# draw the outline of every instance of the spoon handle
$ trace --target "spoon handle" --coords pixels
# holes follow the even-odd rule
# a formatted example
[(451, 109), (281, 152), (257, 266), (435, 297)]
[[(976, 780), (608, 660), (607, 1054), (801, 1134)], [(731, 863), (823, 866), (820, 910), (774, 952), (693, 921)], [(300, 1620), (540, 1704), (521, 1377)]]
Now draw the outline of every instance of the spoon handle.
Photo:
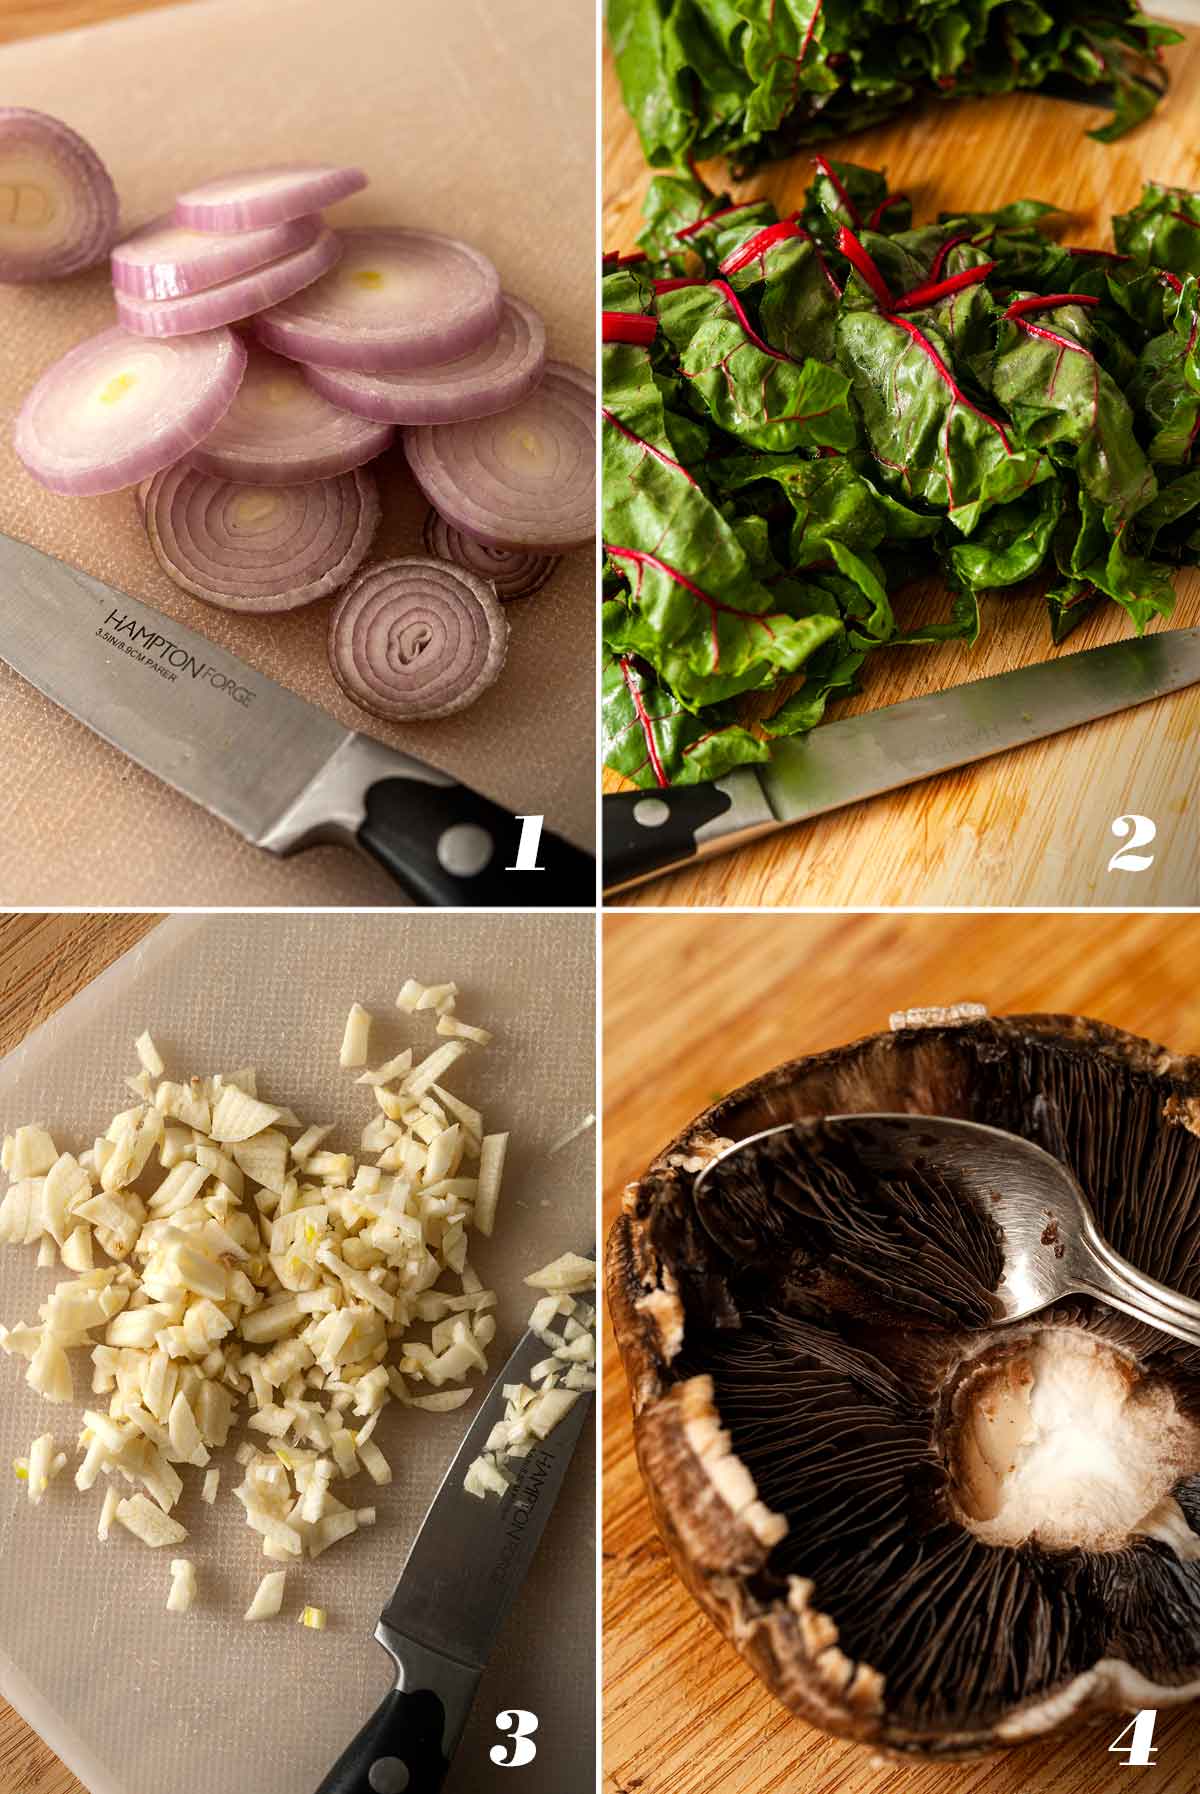
[(1092, 1276), (1079, 1279), (1080, 1292), (1092, 1295), (1146, 1323), (1200, 1348), (1200, 1304), (1149, 1277), (1114, 1251), (1105, 1241), (1089, 1232), (1082, 1243), (1086, 1246)]

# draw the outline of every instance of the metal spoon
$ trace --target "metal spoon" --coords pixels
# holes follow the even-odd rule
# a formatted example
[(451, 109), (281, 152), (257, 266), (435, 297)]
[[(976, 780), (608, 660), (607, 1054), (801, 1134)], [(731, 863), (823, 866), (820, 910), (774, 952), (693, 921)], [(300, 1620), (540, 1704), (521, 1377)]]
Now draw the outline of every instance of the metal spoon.
[(830, 1117), (772, 1128), (741, 1140), (706, 1166), (695, 1182), (696, 1195), (719, 1167), (774, 1136), (793, 1133), (802, 1138), (808, 1127), (851, 1148), (871, 1175), (893, 1175), (912, 1168), (933, 1171), (994, 1218), (1004, 1235), (1004, 1271), (995, 1296), (1000, 1321), (1018, 1321), (1073, 1293), (1093, 1297), (1173, 1336), (1200, 1347), (1200, 1304), (1155, 1281), (1115, 1252), (1101, 1234), (1082, 1189), (1062, 1161), (1022, 1137), (981, 1124), (944, 1117), (909, 1114), (873, 1113)]

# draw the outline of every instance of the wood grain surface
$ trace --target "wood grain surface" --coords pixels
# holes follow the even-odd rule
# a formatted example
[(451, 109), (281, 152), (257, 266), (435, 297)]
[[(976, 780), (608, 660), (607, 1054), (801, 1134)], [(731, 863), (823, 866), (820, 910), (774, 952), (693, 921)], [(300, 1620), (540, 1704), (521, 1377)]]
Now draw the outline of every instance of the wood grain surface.
[[(604, 1148), (605, 1232), (616, 1215), (621, 1189), (703, 1106), (786, 1058), (829, 1048), (883, 1028), (894, 1009), (978, 999), (994, 1012), (1081, 1012), (1193, 1053), (1200, 1052), (1200, 1015), (1194, 998), (1200, 918), (1156, 916), (674, 916), (611, 915), (604, 920)], [(604, 1354), (604, 1794), (977, 1794), (1126, 1794), (1130, 1784), (1148, 1794), (1184, 1794), (1200, 1781), (1200, 1709), (1163, 1714), (1156, 1729), (1157, 1759), (1132, 1785), (1122, 1759), (1105, 1752), (1120, 1722), (1053, 1744), (960, 1767), (882, 1763), (857, 1747), (828, 1738), (784, 1711), (701, 1613), (674, 1575), (655, 1530), (635, 1462), (627, 1388), (609, 1328)]]
[[(146, 935), (161, 918), (155, 915), (64, 915), (10, 914), (0, 916), (0, 1056), (7, 1053), (103, 970)], [(84, 1788), (24, 1720), (0, 1699), (0, 1794), (85, 1794)]]
[(104, 22), (127, 15), (151, 10), (170, 4), (173, 0), (0, 0), (0, 44)]
[[(1200, 831), (1197, 827), (1197, 744), (1200, 740), (1200, 688), (1195, 688), (823, 818), (610, 899), (615, 905), (1010, 906), (1154, 906), (1200, 902)], [(887, 169), (892, 189), (910, 192), (919, 222), (942, 210), (990, 208), (1028, 194), (1054, 203), (1070, 213), (1064, 241), (1110, 244), (1109, 214), (1133, 204), (1148, 176), (1193, 187), (1200, 182), (1200, 33), (1169, 52), (1171, 95), (1152, 121), (1111, 147), (1091, 141), (1083, 134), (1103, 116), (1098, 110), (1023, 94), (963, 103), (932, 102), (890, 125), (820, 146), (833, 155)], [(1024, 593), (984, 599), (982, 635), (973, 649), (958, 643), (880, 651), (868, 658), (861, 695), (831, 709), (830, 716), (847, 715), (1122, 638), (1130, 629), (1124, 612), (1111, 602), (1079, 625), (1062, 649), (1053, 649), (1041, 596)], [(604, 248), (626, 252), (634, 246), (648, 171), (607, 54), (604, 79)], [(1130, 812), (1150, 816), (1159, 826), (1155, 864), (1146, 872), (1109, 871), (1112, 819)], [(799, 205), (812, 170), (804, 153), (731, 186), (736, 198), (769, 195), (783, 215)], [(929, 588), (902, 599), (904, 626), (947, 613), (946, 592)], [(1200, 623), (1200, 572), (1180, 575), (1174, 624)], [(721, 163), (703, 166), (710, 185), (728, 185)], [(606, 773), (605, 789), (620, 789), (625, 781)]]

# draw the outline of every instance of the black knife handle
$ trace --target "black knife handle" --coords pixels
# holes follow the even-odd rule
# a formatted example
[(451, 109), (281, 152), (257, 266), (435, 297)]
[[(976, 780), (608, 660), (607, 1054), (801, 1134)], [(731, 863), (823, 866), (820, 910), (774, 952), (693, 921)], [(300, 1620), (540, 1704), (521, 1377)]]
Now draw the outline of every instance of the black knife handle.
[(697, 855), (697, 831), (705, 824), (720, 818), (732, 808), (732, 797), (713, 783), (653, 790), (635, 790), (606, 795), (602, 802), (604, 882), (606, 890), (685, 863)]
[(427, 1688), (411, 1691), (391, 1689), (320, 1785), (318, 1794), (439, 1794), (450, 1765), (443, 1749), (446, 1715), (441, 1699)]
[(356, 838), (420, 904), (444, 907), (594, 908), (596, 898), (595, 858), (544, 828), (535, 854), (537, 869), (517, 869), (518, 850), (524, 825), (518, 817), (465, 786), (394, 777), (375, 781), (365, 794), (365, 816)]

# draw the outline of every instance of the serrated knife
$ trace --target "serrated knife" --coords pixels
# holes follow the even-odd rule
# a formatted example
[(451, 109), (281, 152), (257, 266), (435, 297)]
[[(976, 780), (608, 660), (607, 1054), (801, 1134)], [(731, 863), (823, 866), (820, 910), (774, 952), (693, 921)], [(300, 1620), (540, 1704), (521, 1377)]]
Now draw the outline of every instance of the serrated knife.
[(751, 840), (839, 808), (1018, 747), (1200, 682), (1200, 628), (1164, 632), (1076, 653), (822, 725), (803, 738), (777, 741), (769, 763), (739, 768), (709, 784), (612, 793), (603, 799), (603, 849), (606, 892), (617, 892), (708, 855), (727, 852)]
[(417, 903), (442, 906), (592, 907), (595, 901), (595, 859), (544, 829), (535, 855), (520, 852), (526, 822), (432, 766), (350, 729), (183, 625), (73, 566), (10, 537), (0, 535), (0, 656), (14, 671), (132, 760), (226, 822), (253, 843), (281, 856), (324, 840), (354, 844), (373, 855)]
[(397, 1670), (394, 1686), (321, 1784), (317, 1794), (438, 1794), (463, 1731), (481, 1675), (507, 1613), (518, 1594), (593, 1406), (590, 1392), (583, 1392), (562, 1421), (526, 1457), (508, 1463), (514, 1482), (502, 1499), (467, 1495), (462, 1479), (505, 1409), (504, 1383), (529, 1383), (531, 1370), (548, 1349), (542, 1339), (527, 1331), (486, 1396), (427, 1513), (374, 1633)]

